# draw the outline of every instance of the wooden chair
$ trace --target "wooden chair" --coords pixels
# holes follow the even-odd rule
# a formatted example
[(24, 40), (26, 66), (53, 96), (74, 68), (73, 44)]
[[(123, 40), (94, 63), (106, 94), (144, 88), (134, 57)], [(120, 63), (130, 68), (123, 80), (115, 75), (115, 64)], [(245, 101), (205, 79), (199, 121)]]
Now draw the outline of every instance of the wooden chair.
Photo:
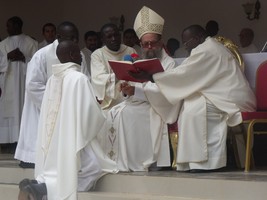
[(178, 135), (178, 126), (177, 122), (176, 122), (172, 124), (168, 124), (168, 129), (169, 137), (172, 153), (172, 161), (171, 166), (173, 170), (176, 170), (177, 166), (177, 161), (176, 163), (177, 156), (178, 140), (179, 136)]
[[(250, 171), (252, 152), (252, 145), (253, 135), (256, 134), (267, 134), (267, 61), (261, 63), (257, 70), (256, 77), (256, 85), (255, 92), (257, 103), (257, 107), (255, 112), (242, 112), (243, 124), (247, 124), (247, 132), (246, 137), (247, 135), (246, 149), (245, 168), (245, 172), (249, 172)], [(260, 130), (255, 129), (255, 124), (265, 124), (266, 126), (266, 130), (262, 129)]]

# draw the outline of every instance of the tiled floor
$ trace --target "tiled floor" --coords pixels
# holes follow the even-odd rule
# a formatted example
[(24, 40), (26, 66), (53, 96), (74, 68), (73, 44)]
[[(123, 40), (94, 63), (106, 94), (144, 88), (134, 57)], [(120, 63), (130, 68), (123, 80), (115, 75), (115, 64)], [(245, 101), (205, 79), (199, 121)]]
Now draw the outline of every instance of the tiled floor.
[(134, 174), (134, 175), (147, 176), (155, 176), (185, 178), (206, 179), (218, 179), (225, 180), (223, 179), (230, 180), (253, 181), (259, 182), (262, 181), (267, 182), (267, 170), (266, 168), (264, 169), (255, 169), (248, 173), (246, 173), (242, 170), (232, 169), (226, 169), (225, 171), (221, 172), (198, 173), (177, 172), (175, 171), (161, 171), (141, 172), (135, 172), (129, 173), (129, 175)]
[[(186, 178), (207, 179), (237, 180), (246, 181), (254, 181), (258, 182), (265, 181), (267, 182), (267, 167), (256, 168), (250, 171), (252, 172), (246, 173), (242, 170), (236, 169), (226, 169), (220, 172), (200, 173), (194, 173), (178, 172), (170, 170), (158, 171), (140, 172), (122, 173), (131, 176), (129, 175), (146, 176), (152, 176), (171, 177), (176, 178), (174, 177)], [(0, 167), (6, 167), (19, 168), (18, 163), (19, 165), (19, 161), (13, 159), (14, 156), (11, 154), (0, 154)]]

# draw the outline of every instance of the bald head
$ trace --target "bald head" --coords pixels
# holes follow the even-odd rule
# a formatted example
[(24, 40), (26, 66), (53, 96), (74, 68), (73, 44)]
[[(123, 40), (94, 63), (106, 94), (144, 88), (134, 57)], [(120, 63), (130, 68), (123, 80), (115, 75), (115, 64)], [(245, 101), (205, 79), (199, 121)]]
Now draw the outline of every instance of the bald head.
[(60, 42), (56, 50), (56, 54), (61, 63), (73, 62), (79, 65), (81, 65), (82, 58), (81, 56), (80, 49), (77, 43), (74, 42), (70, 40), (65, 40), (61, 42)]
[(204, 28), (199, 25), (195, 24), (197, 25), (192, 25), (184, 29), (182, 33), (182, 39), (183, 45), (184, 45), (186, 50), (190, 53), (192, 49), (196, 48), (198, 45), (204, 42), (207, 36), (207, 34)]
[(66, 40), (71, 40), (77, 43), (78, 43), (79, 39), (79, 33), (77, 28), (72, 22), (66, 21), (64, 22), (62, 22), (57, 28), (57, 38), (59, 43)]

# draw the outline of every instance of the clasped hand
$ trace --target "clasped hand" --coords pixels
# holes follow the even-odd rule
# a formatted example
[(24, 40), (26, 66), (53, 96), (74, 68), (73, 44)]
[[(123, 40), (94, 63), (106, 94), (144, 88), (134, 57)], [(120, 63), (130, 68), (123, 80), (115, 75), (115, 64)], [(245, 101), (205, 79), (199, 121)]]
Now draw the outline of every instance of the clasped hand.
[(121, 90), (124, 95), (130, 96), (134, 95), (135, 89), (135, 87), (130, 85), (128, 82), (123, 82), (122, 84), (121, 82), (120, 88)]
[(16, 61), (20, 61), (25, 62), (25, 57), (22, 52), (21, 52), (19, 48), (17, 48), (11, 51), (7, 54), (7, 58), (12, 62)]

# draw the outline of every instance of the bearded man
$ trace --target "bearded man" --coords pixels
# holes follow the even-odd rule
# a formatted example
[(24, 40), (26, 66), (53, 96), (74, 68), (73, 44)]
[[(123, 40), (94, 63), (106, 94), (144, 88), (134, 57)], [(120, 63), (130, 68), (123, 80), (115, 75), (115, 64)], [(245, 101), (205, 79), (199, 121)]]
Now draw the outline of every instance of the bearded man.
[[(126, 98), (123, 102), (113, 107), (107, 114), (108, 133), (101, 138), (102, 145), (107, 155), (117, 163), (119, 170), (124, 171), (147, 171), (150, 165), (156, 162), (158, 166), (170, 166), (170, 157), (167, 124), (163, 122), (162, 117), (167, 118), (169, 113), (177, 110), (180, 106), (173, 107), (160, 92), (155, 84), (150, 82), (141, 83), (131, 82), (122, 82), (121, 89)], [(134, 28), (140, 40), (142, 49), (142, 57), (145, 59), (158, 58), (163, 66), (164, 70), (168, 70), (174, 68), (175, 64), (174, 60), (168, 56), (163, 47), (162, 35), (164, 22), (164, 19), (152, 10), (147, 7), (143, 7), (138, 14), (135, 20)]]

